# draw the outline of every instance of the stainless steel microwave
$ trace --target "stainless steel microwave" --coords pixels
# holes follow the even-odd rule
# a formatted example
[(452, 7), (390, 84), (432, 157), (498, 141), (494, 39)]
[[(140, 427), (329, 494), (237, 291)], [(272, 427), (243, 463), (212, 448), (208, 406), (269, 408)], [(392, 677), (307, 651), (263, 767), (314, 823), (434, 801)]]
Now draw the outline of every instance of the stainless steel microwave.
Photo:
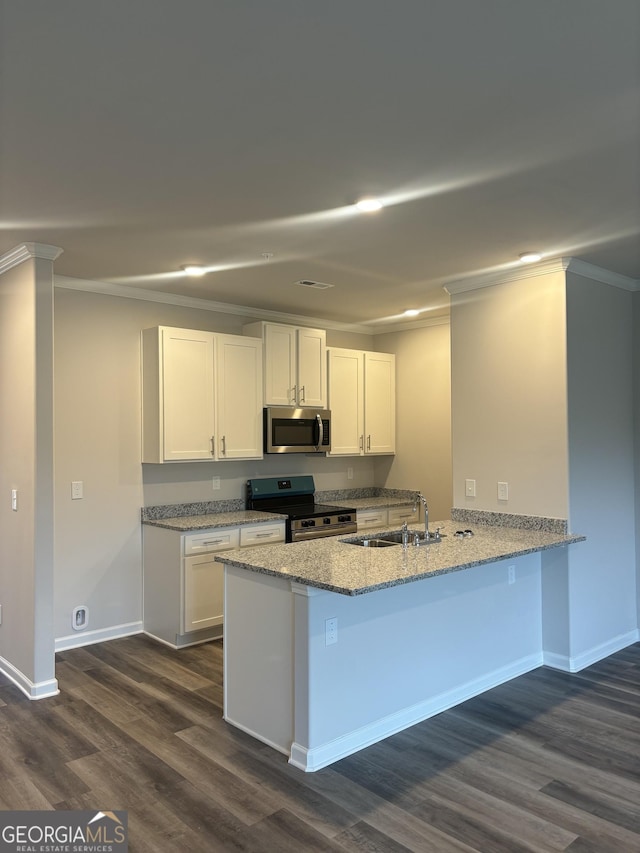
[(266, 407), (264, 411), (264, 452), (269, 453), (303, 453), (326, 452), (331, 450), (331, 414), (329, 410), (286, 407)]

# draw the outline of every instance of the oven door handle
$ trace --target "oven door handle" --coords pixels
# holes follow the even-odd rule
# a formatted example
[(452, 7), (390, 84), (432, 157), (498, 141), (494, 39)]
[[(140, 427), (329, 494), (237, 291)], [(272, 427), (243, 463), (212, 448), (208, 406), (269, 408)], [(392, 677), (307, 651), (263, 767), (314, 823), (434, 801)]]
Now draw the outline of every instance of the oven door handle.
[(316, 451), (319, 451), (323, 442), (324, 436), (324, 428), (322, 419), (320, 414), (316, 414), (316, 418), (318, 430), (318, 439), (316, 443)]

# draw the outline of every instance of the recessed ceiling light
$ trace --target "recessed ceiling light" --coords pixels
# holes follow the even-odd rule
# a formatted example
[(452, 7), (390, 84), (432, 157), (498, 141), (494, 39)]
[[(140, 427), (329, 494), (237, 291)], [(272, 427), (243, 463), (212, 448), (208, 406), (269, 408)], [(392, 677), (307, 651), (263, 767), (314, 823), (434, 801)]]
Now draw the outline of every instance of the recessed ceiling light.
[(541, 260), (541, 255), (540, 253), (528, 251), (529, 252), (524, 252), (519, 255), (520, 262), (525, 263), (533, 263), (537, 262)]
[(408, 309), (404, 311), (404, 315), (410, 317), (416, 316), (420, 313), (419, 309)]
[(186, 275), (191, 276), (201, 276), (205, 274), (206, 269), (203, 265), (195, 264), (184, 264), (181, 268)]
[(377, 211), (381, 209), (383, 205), (378, 199), (374, 198), (363, 198), (356, 203), (356, 207), (362, 212), (373, 212)]

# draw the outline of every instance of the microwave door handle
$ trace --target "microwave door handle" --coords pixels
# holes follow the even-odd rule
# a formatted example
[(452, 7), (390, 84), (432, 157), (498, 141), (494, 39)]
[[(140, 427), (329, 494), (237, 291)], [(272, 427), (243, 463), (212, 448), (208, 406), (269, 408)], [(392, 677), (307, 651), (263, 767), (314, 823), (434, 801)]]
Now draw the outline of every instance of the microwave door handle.
[(318, 441), (316, 446), (316, 450), (319, 451), (322, 445), (324, 437), (324, 431), (323, 422), (320, 414), (316, 414), (316, 419), (318, 427)]

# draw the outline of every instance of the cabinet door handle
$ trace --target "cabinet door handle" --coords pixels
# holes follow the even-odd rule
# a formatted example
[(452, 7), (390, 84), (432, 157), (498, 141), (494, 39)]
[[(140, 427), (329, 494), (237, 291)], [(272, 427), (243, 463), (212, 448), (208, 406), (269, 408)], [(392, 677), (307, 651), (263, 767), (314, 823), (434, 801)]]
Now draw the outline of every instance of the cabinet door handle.
[(223, 435), (221, 441), (222, 448), (221, 449), (222, 455), (226, 455), (226, 435)]
[(212, 436), (211, 439), (211, 455), (214, 456), (215, 456), (215, 436)]
[(364, 448), (364, 435), (360, 435), (359, 440), (359, 449), (362, 451)]
[(224, 543), (226, 540), (225, 540), (221, 538), (219, 539), (204, 541), (200, 544), (208, 546), (213, 545)]
[(257, 533), (255, 534), (255, 538), (271, 538), (274, 534), (270, 532), (266, 533)]
[(367, 451), (370, 451), (371, 449), (371, 437), (369, 434), (367, 437)]
[(305, 387), (303, 384), (301, 387), (300, 385), (299, 398), (299, 402), (301, 403), (305, 402)]
[(297, 401), (297, 385), (292, 386), (291, 395), (291, 402), (296, 403)]

